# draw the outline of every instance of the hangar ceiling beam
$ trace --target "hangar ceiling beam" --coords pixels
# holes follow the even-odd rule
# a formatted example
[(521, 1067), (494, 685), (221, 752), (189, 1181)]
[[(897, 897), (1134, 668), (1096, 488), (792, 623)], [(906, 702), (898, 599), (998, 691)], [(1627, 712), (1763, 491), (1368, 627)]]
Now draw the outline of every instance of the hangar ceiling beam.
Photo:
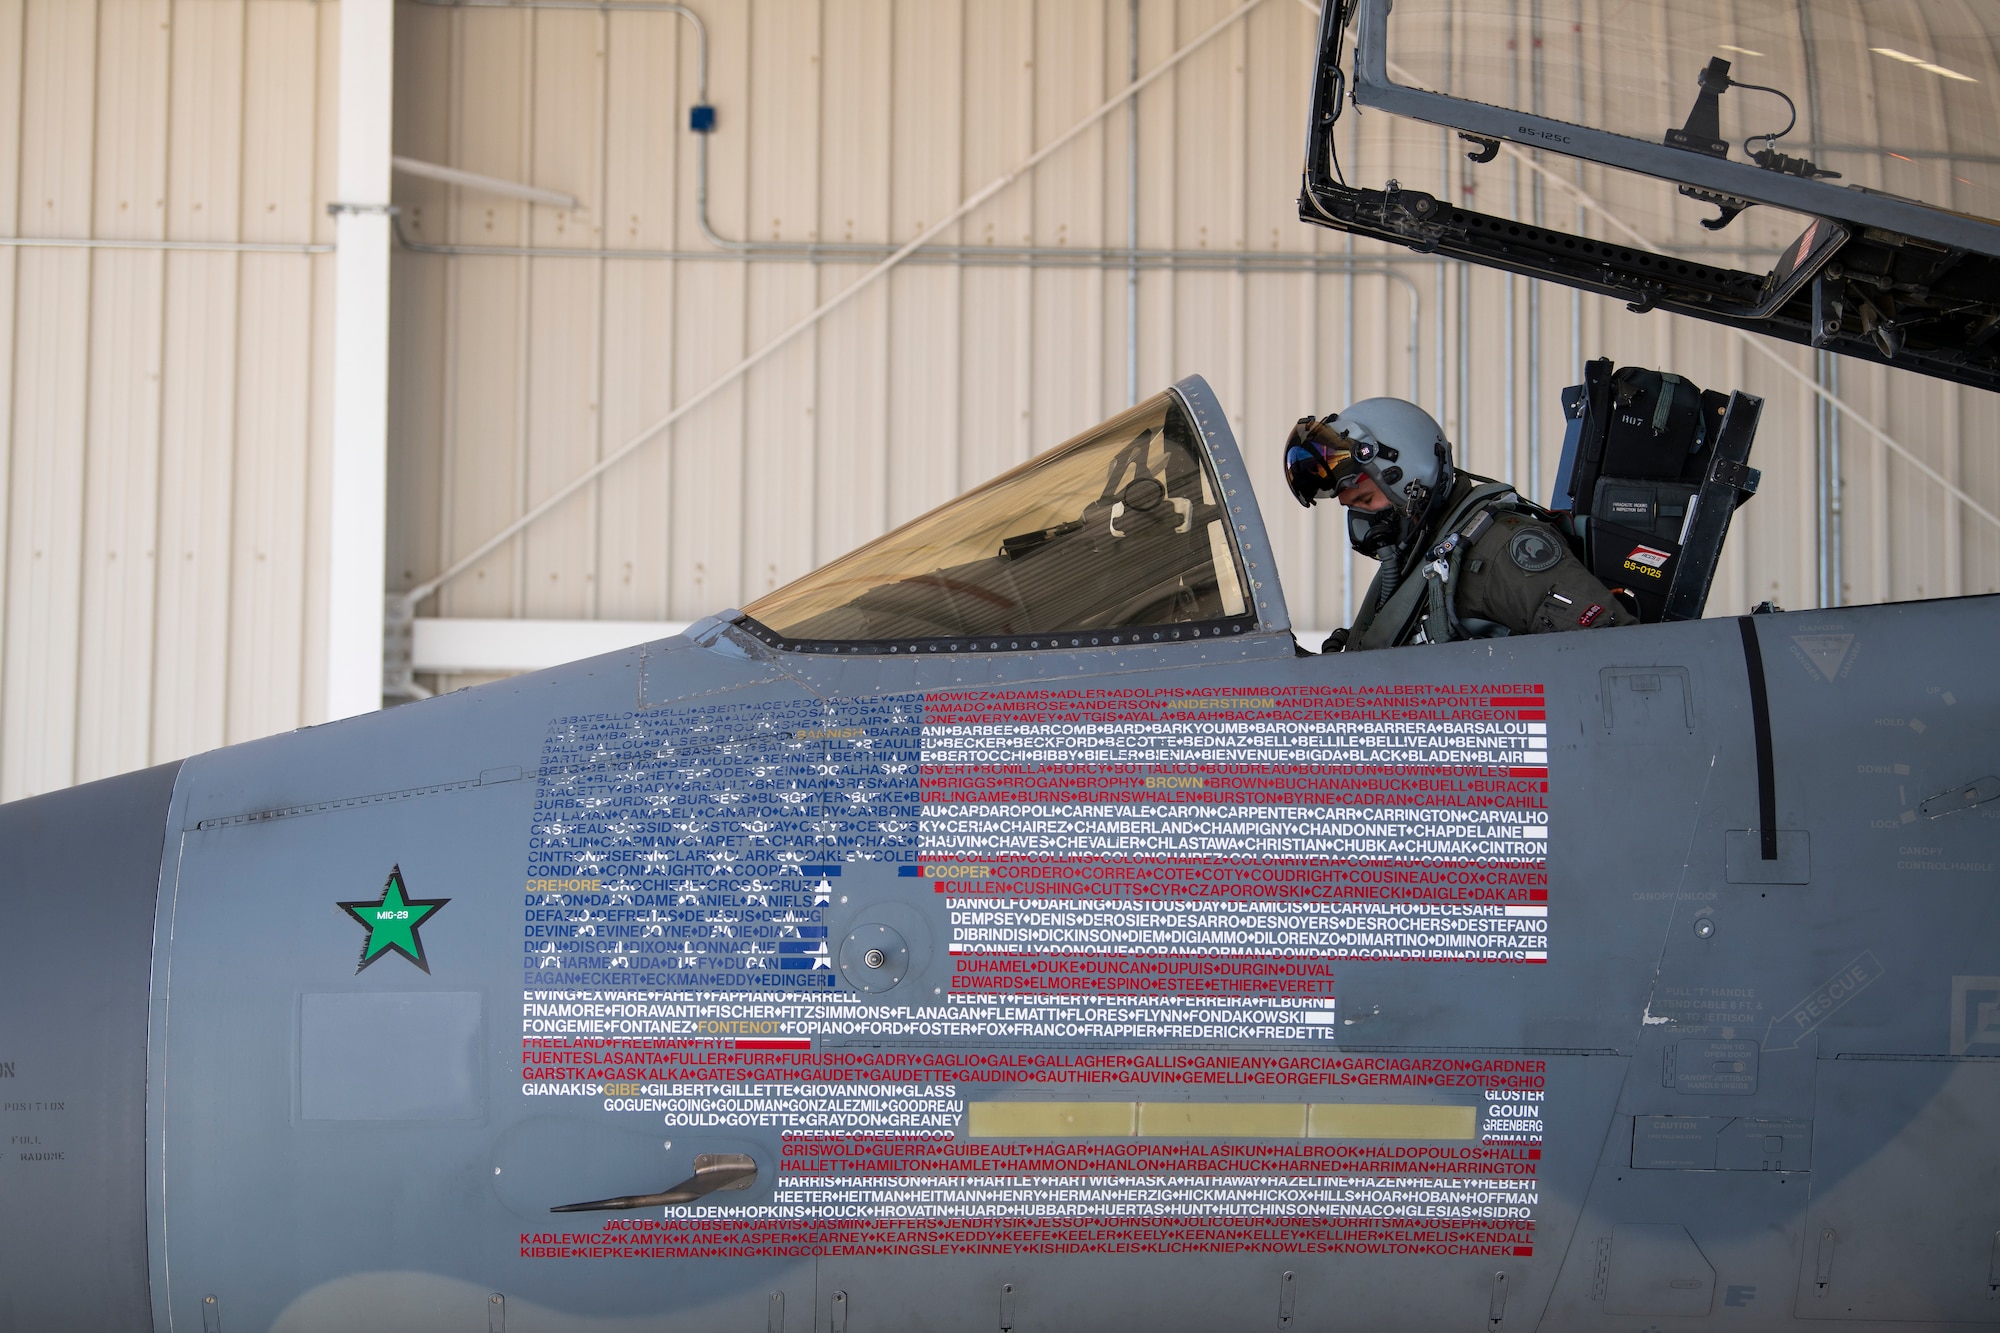
[(326, 655), (327, 718), (334, 719), (379, 709), (382, 702), (386, 536), (391, 151), (394, 0), (342, 0), (340, 20), (337, 201), (328, 205), (336, 220), (336, 256)]

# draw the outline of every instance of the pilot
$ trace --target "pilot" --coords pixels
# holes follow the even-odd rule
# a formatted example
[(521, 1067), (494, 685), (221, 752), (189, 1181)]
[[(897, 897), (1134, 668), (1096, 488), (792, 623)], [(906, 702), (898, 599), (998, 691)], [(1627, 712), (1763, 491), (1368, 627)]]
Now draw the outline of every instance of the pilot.
[(1386, 397), (1368, 399), (1328, 419), (1302, 418), (1288, 437), (1284, 461), (1287, 484), (1300, 503), (1310, 508), (1319, 497), (1332, 494), (1346, 509), (1350, 545), (1381, 563), (1351, 627), (1334, 631), (1323, 647), (1328, 652), (1628, 625), (1638, 620), (1573, 554), (1565, 538), (1509, 486), (1455, 469), (1450, 445), (1432, 416), (1408, 401)]

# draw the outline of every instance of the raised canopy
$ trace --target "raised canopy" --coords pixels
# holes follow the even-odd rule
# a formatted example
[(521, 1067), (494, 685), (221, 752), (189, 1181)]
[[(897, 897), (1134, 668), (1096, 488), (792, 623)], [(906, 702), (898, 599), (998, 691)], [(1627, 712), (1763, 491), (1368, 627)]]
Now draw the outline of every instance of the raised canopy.
[[(1672, 3), (1551, 5), (1520, 0), (1336, 0), (1323, 20), (1301, 218), (1623, 298), (1639, 309), (1660, 308), (1988, 388), (2000, 388), (2000, 96), (2000, 5), (1892, 0), (1676, 0)], [(1491, 161), (1503, 140), (1534, 151), (1566, 182), (1574, 171), (1553, 154), (1674, 183), (1676, 192), (1624, 195), (1619, 216), (1662, 248), (1648, 249), (1624, 234), (1584, 236), (1545, 223), (1500, 190), (1478, 194), (1484, 212), (1417, 190), (1341, 179), (1332, 137), (1347, 87), (1342, 40), (1353, 21), (1353, 101), (1459, 131), (1475, 161)], [(1781, 251), (1773, 264), (1737, 267), (1758, 251)], [(1404, 173), (1426, 177), (1437, 159), (1428, 153)], [(1567, 202), (1546, 221), (1566, 222)]]

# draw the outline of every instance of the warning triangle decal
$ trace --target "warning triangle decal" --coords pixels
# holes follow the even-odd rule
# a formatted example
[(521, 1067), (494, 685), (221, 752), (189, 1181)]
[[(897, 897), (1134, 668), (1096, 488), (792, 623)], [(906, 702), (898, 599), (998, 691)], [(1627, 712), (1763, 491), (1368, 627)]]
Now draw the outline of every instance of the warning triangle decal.
[(1790, 636), (1807, 662), (1816, 667), (1826, 680), (1833, 681), (1848, 657), (1854, 638), (1852, 634), (1810, 634)]

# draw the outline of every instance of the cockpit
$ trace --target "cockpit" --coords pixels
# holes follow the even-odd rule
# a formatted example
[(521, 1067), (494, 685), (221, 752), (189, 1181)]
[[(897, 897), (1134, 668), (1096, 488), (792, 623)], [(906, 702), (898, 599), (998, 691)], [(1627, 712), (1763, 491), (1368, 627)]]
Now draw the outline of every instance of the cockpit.
[(1103, 642), (1171, 641), (1242, 633), (1254, 625), (1244, 567), (1213, 459), (1182, 395), (1186, 385), (1164, 392), (750, 605), (748, 628), (776, 646), (827, 651), (909, 652), (960, 641), (983, 650), (1040, 649), (1088, 632)]

